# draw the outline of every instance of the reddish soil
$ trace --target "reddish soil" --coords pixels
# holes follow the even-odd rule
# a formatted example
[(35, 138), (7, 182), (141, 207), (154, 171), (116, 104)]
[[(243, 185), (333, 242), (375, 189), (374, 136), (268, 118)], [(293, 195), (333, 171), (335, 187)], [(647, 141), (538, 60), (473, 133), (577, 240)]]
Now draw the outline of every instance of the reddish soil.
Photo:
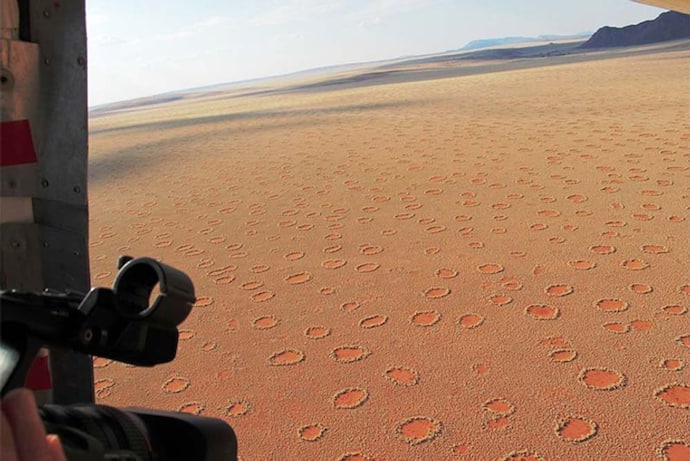
[(688, 213), (690, 206), (690, 52), (686, 50), (426, 81), (245, 96), (218, 94), (110, 113), (91, 119), (90, 253), (94, 286), (111, 284), (119, 254), (156, 257), (191, 274), (198, 300), (181, 329), (177, 360), (148, 370), (95, 358), (97, 403), (118, 406), (144, 406), (221, 418), (231, 424), (239, 437), (241, 460), (491, 460), (690, 459), (690, 291)]

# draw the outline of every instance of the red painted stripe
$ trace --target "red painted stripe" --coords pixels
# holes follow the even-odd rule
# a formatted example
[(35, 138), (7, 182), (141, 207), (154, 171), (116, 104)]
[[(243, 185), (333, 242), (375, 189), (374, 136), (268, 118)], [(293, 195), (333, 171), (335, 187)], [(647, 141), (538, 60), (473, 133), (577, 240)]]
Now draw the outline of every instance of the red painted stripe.
[(32, 138), (30, 125), (28, 120), (19, 120), (0, 123), (0, 166), (8, 166), (34, 163), (38, 162)]
[(25, 387), (35, 391), (52, 389), (52, 381), (49, 366), (49, 360), (48, 356), (39, 356), (34, 361), (26, 376), (25, 383)]

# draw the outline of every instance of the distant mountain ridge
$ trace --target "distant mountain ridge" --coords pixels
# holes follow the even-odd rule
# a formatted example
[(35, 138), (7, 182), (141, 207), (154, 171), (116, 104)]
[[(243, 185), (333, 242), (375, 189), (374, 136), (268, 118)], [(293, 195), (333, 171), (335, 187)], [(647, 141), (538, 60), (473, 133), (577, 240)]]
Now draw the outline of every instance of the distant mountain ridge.
[(542, 41), (548, 41), (584, 38), (591, 36), (591, 32), (587, 32), (585, 33), (570, 35), (540, 35), (536, 37), (529, 37), (515, 36), (509, 37), (493, 38), (474, 40), (468, 43), (459, 50), (471, 50), (510, 44), (535, 42)]
[(642, 45), (686, 38), (690, 38), (690, 15), (672, 11), (661, 13), (656, 19), (642, 22), (638, 24), (626, 26), (621, 28), (606, 26), (596, 31), (580, 48), (590, 49)]

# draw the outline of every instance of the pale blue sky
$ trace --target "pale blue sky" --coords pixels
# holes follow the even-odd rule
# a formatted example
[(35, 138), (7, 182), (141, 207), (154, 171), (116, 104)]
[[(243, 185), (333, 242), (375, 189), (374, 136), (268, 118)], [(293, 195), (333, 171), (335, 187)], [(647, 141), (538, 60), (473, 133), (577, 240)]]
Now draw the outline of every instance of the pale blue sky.
[(534, 36), (544, 34), (571, 34), (594, 30), (603, 25), (626, 25), (655, 17), (664, 10), (624, 0), (279, 0), (87, 0), (89, 71), (89, 106), (194, 87), (287, 73), (311, 68), (344, 63), (359, 62), (456, 49), (475, 39), (511, 36)]

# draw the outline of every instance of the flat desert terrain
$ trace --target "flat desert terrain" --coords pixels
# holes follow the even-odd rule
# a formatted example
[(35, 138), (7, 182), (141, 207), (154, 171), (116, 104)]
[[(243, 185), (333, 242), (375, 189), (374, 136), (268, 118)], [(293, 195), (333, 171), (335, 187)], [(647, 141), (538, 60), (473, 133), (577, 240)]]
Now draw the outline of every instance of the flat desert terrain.
[(428, 62), (406, 70), (405, 78), (373, 71), (344, 78), (312, 77), (303, 85), (213, 92), (97, 113), (90, 120), (90, 245), (93, 285), (108, 286), (113, 282), (118, 255), (151, 256), (184, 270), (194, 279), (198, 300), (181, 329), (177, 360), (148, 370), (95, 358), (97, 402), (115, 406), (143, 406), (223, 418), (237, 431), (241, 460), (690, 460), (690, 232), (690, 44), (670, 48), (653, 47), (629, 54), (615, 53), (503, 62), (499, 72), (459, 72), (460, 66), (477, 67), (477, 63)]

